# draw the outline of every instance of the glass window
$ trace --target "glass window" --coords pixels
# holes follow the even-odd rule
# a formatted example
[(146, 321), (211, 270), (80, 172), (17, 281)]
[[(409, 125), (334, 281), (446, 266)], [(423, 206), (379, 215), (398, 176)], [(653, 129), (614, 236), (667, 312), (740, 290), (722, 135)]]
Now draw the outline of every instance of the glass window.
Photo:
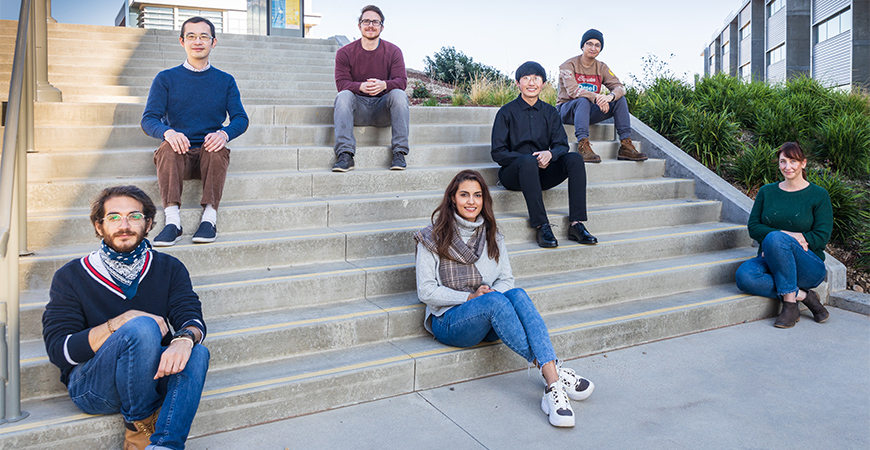
[(772, 65), (783, 60), (785, 56), (785, 45), (781, 45), (776, 48), (768, 52), (768, 65)]
[(851, 29), (851, 9), (846, 9), (815, 26), (815, 44), (836, 36)]
[(748, 38), (750, 35), (750, 24), (747, 24), (747, 25), (740, 29), (740, 36), (741, 40)]
[(768, 4), (768, 17), (772, 16), (785, 7), (785, 0), (774, 0)]

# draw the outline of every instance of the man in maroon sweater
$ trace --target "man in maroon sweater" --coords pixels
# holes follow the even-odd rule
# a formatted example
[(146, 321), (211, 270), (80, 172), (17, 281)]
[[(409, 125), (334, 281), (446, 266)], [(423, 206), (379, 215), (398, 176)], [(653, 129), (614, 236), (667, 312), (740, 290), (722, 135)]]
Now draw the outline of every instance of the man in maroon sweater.
[(338, 92), (334, 104), (335, 142), (336, 162), (333, 167), (333, 172), (346, 172), (353, 169), (356, 143), (353, 133), (353, 126), (392, 126), (391, 151), (392, 155), (391, 170), (402, 170), (406, 168), (405, 156), (408, 152), (409, 107), (407, 96), (404, 91), (407, 84), (407, 76), (402, 52), (397, 46), (379, 38), (384, 26), (384, 16), (380, 9), (372, 4), (362, 9), (358, 24), (362, 37), (338, 50), (335, 62), (335, 79)]

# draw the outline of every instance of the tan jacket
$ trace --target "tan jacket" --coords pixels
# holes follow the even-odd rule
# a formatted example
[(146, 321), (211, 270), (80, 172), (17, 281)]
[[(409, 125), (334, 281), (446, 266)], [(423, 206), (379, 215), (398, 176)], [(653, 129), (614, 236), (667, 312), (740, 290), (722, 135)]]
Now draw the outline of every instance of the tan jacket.
[(602, 85), (609, 89), (615, 100), (625, 95), (625, 87), (606, 64), (595, 59), (591, 68), (586, 69), (581, 63), (581, 54), (565, 61), (559, 68), (559, 85), (557, 105), (581, 97), (594, 101), (596, 94), (600, 94)]

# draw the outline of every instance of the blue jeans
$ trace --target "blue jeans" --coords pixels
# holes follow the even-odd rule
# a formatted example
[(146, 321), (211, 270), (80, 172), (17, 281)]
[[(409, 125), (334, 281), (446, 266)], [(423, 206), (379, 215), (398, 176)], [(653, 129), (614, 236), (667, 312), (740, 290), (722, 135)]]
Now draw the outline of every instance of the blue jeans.
[(500, 339), (512, 350), (530, 362), (536, 360), (540, 366), (557, 359), (546, 326), (531, 300), (523, 289), (515, 288), (504, 293), (492, 292), (477, 297), (450, 309), (440, 316), (432, 318), (432, 328), (434, 336), (444, 344), (457, 347), (471, 347), (483, 341), (492, 342)]
[(382, 127), (391, 126), (392, 132), (391, 149), (393, 153), (407, 154), (409, 150), (408, 138), (409, 134), (409, 105), (406, 93), (399, 89), (394, 89), (380, 97), (374, 97), (359, 95), (347, 90), (342, 91), (337, 94), (334, 103), (334, 118), (335, 152), (337, 156), (345, 152), (353, 155), (357, 144), (354, 135), (354, 126), (369, 126)]
[(589, 126), (613, 117), (617, 134), (620, 140), (630, 138), (630, 116), (626, 100), (624, 96), (609, 104), (608, 113), (603, 113), (597, 104), (583, 97), (578, 98), (558, 105), (558, 110), (564, 124), (574, 125), (577, 141), (589, 137)]
[(796, 293), (800, 289), (807, 290), (817, 287), (825, 279), (826, 271), (824, 262), (813, 252), (802, 248), (796, 239), (780, 231), (776, 231), (768, 234), (760, 245), (764, 256), (758, 256), (743, 263), (738, 269), (735, 276), (737, 285), (740, 290), (752, 294), (772, 298), (777, 298), (792, 293)]
[(210, 357), (208, 349), (201, 345), (194, 346), (190, 359), (182, 372), (154, 380), (162, 354), (166, 347), (161, 346), (161, 336), (159, 327), (154, 320), (148, 317), (137, 317), (127, 322), (108, 338), (92, 359), (75, 367), (71, 373), (68, 388), (72, 400), (83, 412), (91, 414), (110, 414), (120, 412), (127, 422), (143, 420), (161, 408), (151, 439), (152, 445), (175, 449), (183, 449), (200, 400)]

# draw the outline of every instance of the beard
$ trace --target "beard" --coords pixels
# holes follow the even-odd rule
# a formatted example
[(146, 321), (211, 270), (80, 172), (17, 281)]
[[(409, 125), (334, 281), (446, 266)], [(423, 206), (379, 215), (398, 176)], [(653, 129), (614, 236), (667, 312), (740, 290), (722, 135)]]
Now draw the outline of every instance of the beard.
[(120, 253), (127, 253), (137, 248), (146, 237), (146, 233), (147, 221), (141, 228), (133, 227), (116, 229), (111, 233), (106, 226), (102, 227), (102, 236), (107, 246), (113, 250)]

